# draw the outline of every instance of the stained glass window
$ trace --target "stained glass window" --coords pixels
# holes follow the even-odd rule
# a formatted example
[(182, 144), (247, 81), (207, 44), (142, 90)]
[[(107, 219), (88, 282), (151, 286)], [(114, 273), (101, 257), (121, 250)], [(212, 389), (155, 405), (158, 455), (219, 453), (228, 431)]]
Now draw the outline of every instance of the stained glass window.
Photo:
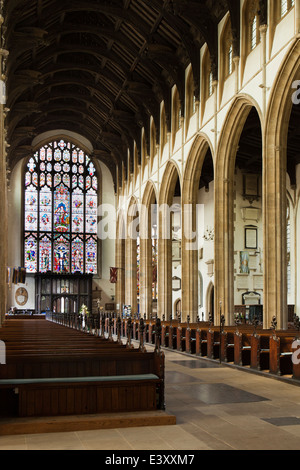
[(24, 223), (24, 260), (27, 273), (45, 273), (50, 271), (60, 273), (83, 273), (96, 274), (98, 245), (97, 240), (97, 217), (98, 197), (97, 193), (99, 184), (94, 164), (85, 152), (72, 143), (62, 140), (52, 142), (40, 148), (28, 161), (25, 174)]
[(33, 273), (37, 271), (37, 241), (36, 237), (30, 234), (25, 233), (25, 267), (28, 273)]

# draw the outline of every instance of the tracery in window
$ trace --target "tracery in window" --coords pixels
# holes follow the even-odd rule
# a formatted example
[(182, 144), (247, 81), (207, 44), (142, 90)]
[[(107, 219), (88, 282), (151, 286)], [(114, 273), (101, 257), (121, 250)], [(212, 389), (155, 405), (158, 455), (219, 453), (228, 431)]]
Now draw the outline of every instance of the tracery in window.
[(214, 92), (214, 78), (212, 65), (211, 56), (208, 48), (207, 48), (203, 56), (202, 67), (202, 90), (204, 101), (203, 99), (204, 103), (208, 98), (212, 96)]
[(233, 71), (233, 40), (230, 17), (226, 23), (223, 36), (222, 39), (222, 49), (224, 60), (224, 76), (225, 80), (229, 75), (231, 75)]
[(28, 161), (25, 176), (25, 203), (24, 232), (25, 236), (24, 251), (25, 267), (28, 273), (42, 272), (97, 274), (97, 232), (98, 180), (95, 167), (88, 155), (78, 147), (70, 142), (61, 140), (51, 142), (38, 150)]
[(211, 70), (209, 71), (208, 80), (208, 97), (212, 96), (213, 92), (213, 74)]
[(181, 107), (178, 90), (176, 89), (174, 96), (173, 103), (173, 110), (174, 124), (174, 128), (175, 132), (179, 130), (181, 127), (181, 122), (182, 114)]
[(281, 18), (285, 16), (294, 6), (294, 0), (281, 0), (280, 3), (280, 16)]
[(250, 0), (248, 8), (249, 34), (248, 38), (249, 36), (250, 51), (254, 50), (256, 47), (260, 42), (260, 32), (259, 28), (260, 28), (259, 5), (259, 1), (257, 0)]

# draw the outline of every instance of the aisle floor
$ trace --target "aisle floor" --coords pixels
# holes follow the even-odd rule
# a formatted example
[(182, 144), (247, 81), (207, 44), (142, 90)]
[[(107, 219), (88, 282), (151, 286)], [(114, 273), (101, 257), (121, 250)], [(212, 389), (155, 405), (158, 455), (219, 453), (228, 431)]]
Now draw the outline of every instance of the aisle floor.
[(229, 367), (204, 359), (199, 359), (165, 349), (166, 367), (166, 410), (176, 416), (176, 425), (90, 431), (9, 436), (0, 436), (0, 450), (166, 450), (300, 450), (300, 387), (292, 384)]

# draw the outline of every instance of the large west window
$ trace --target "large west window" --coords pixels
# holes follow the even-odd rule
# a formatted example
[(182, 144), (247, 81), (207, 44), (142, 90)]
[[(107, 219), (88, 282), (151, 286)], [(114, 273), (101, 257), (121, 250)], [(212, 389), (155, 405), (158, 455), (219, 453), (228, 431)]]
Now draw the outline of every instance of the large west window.
[(97, 274), (97, 232), (98, 182), (95, 166), (87, 154), (73, 143), (63, 140), (57, 140), (41, 147), (29, 160), (26, 167), (25, 177), (24, 232), (24, 259), (25, 267), (28, 273), (44, 273), (48, 272), (70, 274)]

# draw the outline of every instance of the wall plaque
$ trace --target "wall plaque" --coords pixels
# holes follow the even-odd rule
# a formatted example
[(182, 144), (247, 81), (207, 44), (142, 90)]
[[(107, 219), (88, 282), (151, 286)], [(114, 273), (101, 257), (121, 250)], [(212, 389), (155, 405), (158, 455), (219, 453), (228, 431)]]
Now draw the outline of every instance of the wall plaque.
[(28, 293), (26, 289), (22, 287), (21, 287), (19, 288), (18, 288), (15, 294), (15, 298), (16, 302), (19, 306), (25, 306), (28, 300)]
[(257, 249), (257, 227), (245, 227), (245, 248), (248, 249)]

